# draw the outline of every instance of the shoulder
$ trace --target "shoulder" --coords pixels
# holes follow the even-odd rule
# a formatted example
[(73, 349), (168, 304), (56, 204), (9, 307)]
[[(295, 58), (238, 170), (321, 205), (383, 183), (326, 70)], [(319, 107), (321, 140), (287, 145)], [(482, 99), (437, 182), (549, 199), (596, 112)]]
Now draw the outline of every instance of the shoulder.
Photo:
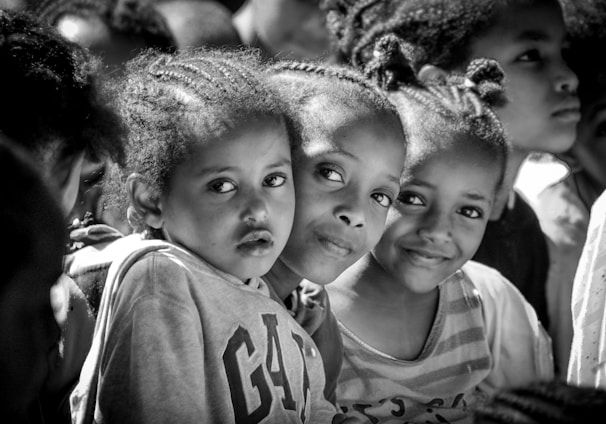
[(516, 302), (523, 300), (523, 296), (517, 287), (512, 283), (496, 269), (486, 265), (473, 261), (469, 261), (461, 267), (461, 271), (477, 291), (483, 302), (500, 303), (507, 302), (507, 299), (515, 299)]

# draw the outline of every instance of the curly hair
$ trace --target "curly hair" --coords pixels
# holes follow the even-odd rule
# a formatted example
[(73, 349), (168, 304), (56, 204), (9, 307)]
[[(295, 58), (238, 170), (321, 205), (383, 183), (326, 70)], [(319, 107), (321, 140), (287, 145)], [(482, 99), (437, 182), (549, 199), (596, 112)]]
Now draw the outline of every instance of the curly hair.
[[(495, 106), (502, 106), (506, 101), (504, 90), (504, 74), (500, 66), (496, 61), (488, 59), (475, 59), (469, 65), (465, 75), (452, 73), (445, 78), (423, 83), (419, 80), (411, 62), (414, 55), (414, 48), (392, 34), (388, 34), (378, 40), (373, 51), (373, 58), (365, 68), (366, 77), (375, 81), (387, 92), (392, 102), (398, 106), (404, 126), (409, 133), (409, 144), (412, 152), (407, 159), (408, 164), (421, 160), (435, 148), (437, 143), (452, 143), (463, 138), (473, 141), (494, 160), (500, 164), (502, 171), (499, 186), (503, 181), (509, 146), (501, 121), (491, 108)], [(415, 138), (412, 134), (420, 135)], [(439, 137), (434, 134), (444, 135)]]
[(591, 94), (597, 86), (606, 87), (606, 57), (600, 53), (606, 46), (606, 5), (603, 1), (595, 0), (561, 0), (566, 27), (569, 35), (570, 45), (566, 52), (566, 59), (571, 68), (580, 79), (579, 93), (582, 98), (585, 93)]
[(327, 14), (327, 23), (332, 39), (332, 44), (339, 61), (359, 66), (371, 61), (374, 43), (385, 34), (393, 33), (416, 47), (418, 58), (414, 63), (424, 64), (429, 63), (448, 69), (454, 69), (464, 66), (470, 57), (470, 46), (475, 37), (479, 36), (493, 24), (501, 8), (514, 2), (525, 3), (556, 2), (556, 0), (357, 0), (322, 0), (321, 6)]
[(47, 0), (39, 5), (35, 12), (39, 19), (55, 27), (60, 19), (68, 14), (84, 18), (98, 17), (112, 30), (129, 37), (139, 37), (144, 41), (146, 48), (153, 48), (168, 52), (175, 51), (176, 43), (170, 30), (163, 16), (149, 3), (141, 0)]
[[(282, 123), (284, 110), (281, 103), (266, 84), (257, 51), (224, 51), (211, 49), (195, 50), (185, 50), (173, 55), (150, 51), (139, 56), (128, 64), (126, 75), (116, 87), (118, 107), (130, 131), (127, 150), (126, 167), (111, 167), (106, 183), (106, 189), (110, 202), (125, 211), (127, 206), (126, 179), (132, 172), (143, 176), (154, 195), (160, 195), (166, 187), (176, 167), (182, 163), (193, 148), (212, 139), (219, 139), (227, 132), (259, 119), (272, 119)], [(130, 222), (136, 231), (146, 230), (141, 222)]]
[(475, 423), (480, 424), (567, 424), (588, 423), (596, 421), (596, 417), (604, 417), (606, 413), (606, 391), (598, 388), (569, 385), (562, 381), (552, 381), (532, 384), (528, 386), (500, 391), (485, 403), (474, 409)]
[(61, 150), (60, 154), (64, 156), (84, 152), (95, 158), (108, 157), (117, 162), (122, 162), (125, 133), (119, 117), (109, 105), (106, 94), (99, 82), (96, 62), (79, 46), (64, 39), (52, 28), (39, 22), (27, 14), (0, 9), (0, 82), (2, 97), (0, 104), (0, 131), (32, 152), (40, 151), (60, 139)]
[(386, 117), (393, 120), (398, 128), (402, 127), (397, 111), (378, 86), (368, 79), (359, 71), (351, 67), (321, 64), (313, 62), (276, 61), (268, 69), (271, 84), (280, 95), (287, 106), (287, 128), (293, 144), (293, 160), (297, 160), (299, 150), (307, 144), (330, 131), (333, 125), (339, 125), (340, 119), (346, 116), (353, 117)]

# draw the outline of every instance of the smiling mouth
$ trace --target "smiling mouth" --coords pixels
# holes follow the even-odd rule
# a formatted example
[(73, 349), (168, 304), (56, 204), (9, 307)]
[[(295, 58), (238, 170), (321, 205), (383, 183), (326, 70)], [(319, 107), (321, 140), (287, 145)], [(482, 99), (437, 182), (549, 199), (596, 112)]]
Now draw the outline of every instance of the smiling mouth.
[(338, 238), (316, 234), (315, 233), (315, 237), (319, 242), (325, 251), (339, 257), (345, 257), (350, 255), (353, 251), (352, 246), (347, 242)]
[(420, 251), (419, 250), (403, 249), (406, 253), (408, 257), (412, 259), (412, 261), (418, 264), (423, 265), (436, 265), (445, 261), (449, 259), (442, 255), (433, 254)]

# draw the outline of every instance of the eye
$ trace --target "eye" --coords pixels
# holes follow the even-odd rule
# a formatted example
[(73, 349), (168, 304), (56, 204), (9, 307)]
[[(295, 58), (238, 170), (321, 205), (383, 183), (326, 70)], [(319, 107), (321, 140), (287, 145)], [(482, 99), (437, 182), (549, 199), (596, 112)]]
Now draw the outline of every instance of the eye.
[(398, 196), (398, 201), (403, 204), (419, 206), (424, 206), (425, 204), (422, 198), (416, 194), (411, 192), (401, 192)]
[(541, 60), (542, 58), (540, 51), (537, 49), (531, 49), (526, 51), (517, 57), (516, 61), (521, 62), (536, 62)]
[(321, 175), (326, 179), (330, 181), (338, 182), (343, 183), (344, 181), (342, 174), (334, 168), (325, 165), (319, 168), (319, 170), (320, 175)]
[(391, 197), (383, 193), (375, 193), (373, 194), (372, 195), (373, 199), (383, 207), (387, 208), (392, 205), (393, 202)]
[(211, 191), (222, 194), (230, 192), (235, 190), (236, 189), (236, 185), (232, 182), (227, 180), (217, 180), (212, 182), (208, 185), (208, 186)]
[(270, 187), (279, 187), (285, 184), (287, 178), (283, 175), (275, 174), (272, 175), (268, 176), (264, 179), (264, 185)]
[(473, 207), (462, 207), (458, 212), (467, 218), (474, 219), (479, 219), (483, 217), (483, 212), (477, 208)]

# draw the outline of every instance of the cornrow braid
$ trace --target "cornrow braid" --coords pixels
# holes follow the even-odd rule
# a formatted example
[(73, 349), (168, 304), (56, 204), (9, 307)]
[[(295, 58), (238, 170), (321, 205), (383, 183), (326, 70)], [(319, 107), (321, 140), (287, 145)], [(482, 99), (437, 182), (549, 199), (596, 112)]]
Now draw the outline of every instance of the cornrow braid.
[[(475, 59), (470, 64), (465, 75), (453, 73), (442, 79), (437, 79), (424, 84), (419, 80), (409, 57), (414, 53), (414, 48), (392, 34), (387, 34), (377, 41), (373, 54), (373, 58), (365, 68), (367, 77), (374, 80), (388, 93), (393, 93), (390, 98), (404, 98), (406, 102), (412, 102), (443, 120), (449, 121), (459, 131), (466, 131), (481, 140), (492, 151), (505, 168), (508, 147), (503, 128), (499, 119), (491, 107), (504, 105), (506, 101), (504, 93), (504, 74), (498, 62), (490, 59)], [(430, 121), (424, 114), (424, 120)]]
[(296, 73), (317, 75), (343, 82), (354, 84), (364, 91), (375, 101), (377, 106), (395, 111), (395, 110), (381, 91), (378, 85), (368, 79), (360, 72), (353, 68), (341, 66), (327, 66), (322, 64), (310, 62), (285, 61), (276, 63), (269, 68), (270, 73), (291, 72)]
[(553, 381), (551, 382), (536, 383), (526, 387), (516, 388), (498, 393), (482, 405), (478, 406), (474, 412), (475, 416), (475, 423), (510, 424), (522, 423), (527, 424), (569, 424), (586, 423), (595, 421), (595, 417), (606, 416), (606, 390), (589, 387), (580, 387), (567, 384), (561, 381)]
[[(369, 80), (359, 71), (353, 68), (344, 66), (332, 66), (309, 62), (284, 61), (275, 63), (269, 67), (270, 81), (287, 106), (287, 129), (293, 144), (293, 160), (297, 160), (300, 148), (320, 137), (324, 137), (330, 132), (331, 122), (336, 122), (342, 119), (354, 119), (372, 116), (382, 116), (394, 121), (397, 127), (401, 127), (401, 122), (395, 106), (389, 101), (382, 90), (373, 82)], [(332, 113), (341, 115), (332, 117)]]
[[(322, 0), (321, 4), (327, 15), (327, 24), (332, 38), (333, 48), (340, 62), (363, 66), (371, 60), (375, 42), (384, 35), (393, 33), (417, 48), (419, 65), (430, 63), (445, 69), (456, 69), (466, 64), (469, 58), (471, 41), (489, 28), (494, 22), (501, 7), (512, 2), (511, 0)], [(552, 0), (513, 0), (513, 1), (538, 2)]]
[[(193, 148), (212, 139), (219, 139), (229, 131), (260, 118), (281, 121), (284, 115), (284, 106), (268, 87), (258, 53), (253, 51), (224, 51), (208, 49), (186, 50), (175, 54), (165, 54), (155, 51), (147, 51), (128, 63), (125, 75), (114, 88), (116, 95), (116, 102), (129, 129), (126, 166), (112, 168), (105, 183), (108, 203), (119, 208), (126, 219), (128, 200), (125, 183), (128, 174), (137, 173), (143, 176), (154, 195), (160, 195), (166, 187), (176, 167), (182, 163)], [(130, 210), (130, 223), (136, 231), (148, 230), (134, 211)]]

